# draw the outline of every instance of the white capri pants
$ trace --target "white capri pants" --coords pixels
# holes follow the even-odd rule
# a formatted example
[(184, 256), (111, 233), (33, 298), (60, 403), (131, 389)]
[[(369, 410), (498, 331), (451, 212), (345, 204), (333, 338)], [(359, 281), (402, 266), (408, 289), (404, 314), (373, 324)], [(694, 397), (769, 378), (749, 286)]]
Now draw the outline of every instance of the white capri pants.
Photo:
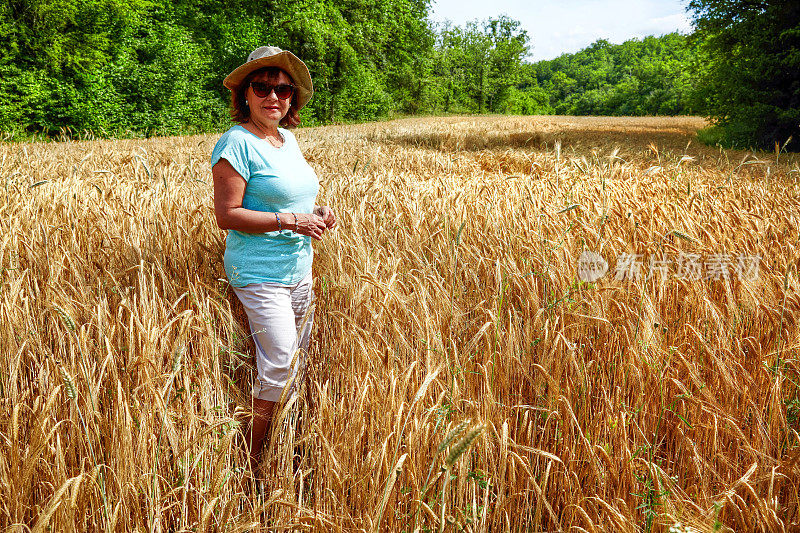
[(296, 390), (298, 375), (305, 369), (305, 357), (308, 347), (313, 319), (313, 298), (312, 277), (310, 272), (305, 278), (295, 285), (287, 285), (276, 283), (251, 284), (244, 287), (232, 287), (235, 293), (242, 303), (247, 314), (256, 349), (256, 359), (257, 375), (253, 382), (252, 393), (254, 398), (275, 402), (281, 398), (284, 388), (288, 388), (287, 397)]

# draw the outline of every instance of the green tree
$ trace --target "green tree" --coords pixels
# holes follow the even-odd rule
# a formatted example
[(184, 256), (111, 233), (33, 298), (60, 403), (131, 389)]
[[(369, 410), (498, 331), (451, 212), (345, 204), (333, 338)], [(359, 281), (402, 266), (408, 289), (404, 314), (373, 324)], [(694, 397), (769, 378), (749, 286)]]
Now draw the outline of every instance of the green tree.
[(97, 72), (110, 63), (119, 49), (119, 36), (128, 33), (137, 22), (145, 5), (140, 1), (104, 0), (9, 0), (0, 5), (0, 94), (0, 128), (57, 132), (65, 128), (85, 129), (93, 126), (91, 108), (97, 96), (101, 96), (106, 83)]
[(789, 149), (800, 149), (800, 2), (794, 0), (692, 0), (688, 8), (694, 12), (695, 38), (699, 39), (702, 59), (699, 63), (702, 68), (697, 95), (700, 106), (719, 128), (723, 141), (732, 145), (771, 148), (790, 139)]
[(497, 18), (486, 21), (484, 27), (490, 43), (488, 62), (488, 108), (494, 112), (506, 112), (509, 105), (510, 91), (520, 82), (520, 73), (523, 59), (527, 56), (529, 48), (529, 39), (526, 31), (521, 29), (521, 23), (504, 15)]
[(574, 54), (565, 54), (553, 60), (537, 62), (531, 66), (538, 83), (548, 94), (550, 106), (558, 114), (619, 115), (672, 115), (692, 112), (692, 94), (696, 80), (696, 70), (690, 67), (696, 54), (694, 47), (683, 35), (673, 33), (664, 36), (630, 40), (616, 46), (602, 39)]
[(438, 34), (433, 59), (432, 76), (437, 79), (434, 83), (438, 97), (435, 101), (447, 111), (491, 112), (506, 112), (510, 105), (510, 98), (520, 80), (520, 70), (528, 50), (528, 37), (518, 21), (505, 16), (480, 22), (471, 20), (464, 27), (454, 26), (448, 23), (442, 26)]
[(227, 122), (226, 109), (230, 93), (222, 85), (223, 78), (257, 47), (269, 44), (293, 51), (308, 64), (317, 93), (302, 113), (307, 124), (340, 120), (372, 120), (395, 111), (414, 112), (426, 109), (436, 95), (431, 86), (434, 33), (427, 21), (429, 0), (266, 0), (260, 3), (232, 0), (3, 0), (0, 4), (0, 130), (55, 133), (68, 129), (111, 134), (142, 133), (177, 134), (222, 128)]

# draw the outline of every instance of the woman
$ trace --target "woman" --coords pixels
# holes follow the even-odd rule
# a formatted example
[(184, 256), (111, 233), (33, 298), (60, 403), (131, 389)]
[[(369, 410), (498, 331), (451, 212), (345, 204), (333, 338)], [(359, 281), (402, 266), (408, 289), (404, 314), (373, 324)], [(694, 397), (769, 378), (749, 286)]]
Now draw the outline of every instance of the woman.
[(215, 216), (220, 228), (227, 230), (224, 266), (230, 283), (246, 310), (256, 348), (257, 377), (253, 386), (253, 414), (248, 437), (251, 459), (256, 465), (277, 402), (285, 391), (291, 391), (303, 363), (303, 352), (307, 349), (313, 316), (311, 266), (313, 253), (310, 239), (320, 240), (326, 230), (335, 226), (336, 218), (330, 207), (314, 205), (319, 186), (315, 171), (307, 164), (292, 133), (287, 129), (300, 123), (298, 112), (312, 97), (313, 87), (307, 66), (290, 52), (274, 47), (261, 47), (251, 53), (247, 62), (232, 71), (224, 80), (224, 85), (231, 90), (231, 115), (237, 124), (221, 136), (212, 153)]

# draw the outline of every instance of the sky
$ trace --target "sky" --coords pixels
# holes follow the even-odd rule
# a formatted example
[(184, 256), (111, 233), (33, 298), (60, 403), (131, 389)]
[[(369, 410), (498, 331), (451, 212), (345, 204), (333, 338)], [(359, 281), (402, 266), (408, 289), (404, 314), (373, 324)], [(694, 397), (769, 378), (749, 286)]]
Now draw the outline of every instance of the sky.
[(433, 0), (431, 4), (431, 19), (437, 22), (449, 20), (456, 25), (461, 25), (471, 20), (483, 20), (501, 15), (506, 15), (521, 22), (522, 29), (526, 30), (530, 39), (531, 49), (529, 60), (534, 61), (554, 58), (564, 53), (575, 53), (601, 38), (616, 44), (634, 38), (641, 38), (651, 34), (657, 36), (676, 31), (687, 33), (691, 31), (690, 15), (684, 10), (689, 0), (455, 0)]

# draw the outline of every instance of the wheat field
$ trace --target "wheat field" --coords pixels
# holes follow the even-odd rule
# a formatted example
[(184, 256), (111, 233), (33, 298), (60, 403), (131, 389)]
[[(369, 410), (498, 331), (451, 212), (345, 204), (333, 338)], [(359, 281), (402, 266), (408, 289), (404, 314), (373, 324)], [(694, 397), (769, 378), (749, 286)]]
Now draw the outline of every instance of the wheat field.
[[(705, 123), (695, 118), (448, 117), (302, 129), (295, 134), (321, 181), (320, 203), (334, 207), (340, 224), (315, 245), (316, 320), (302, 393), (282, 409), (265, 462), (269, 476), (252, 478), (241, 446), (253, 363), (246, 322), (221, 268), (225, 236), (214, 224), (209, 156), (217, 136), (0, 145), (0, 526), (4, 531), (582, 531), (791, 531), (800, 529), (800, 291), (800, 169), (797, 155), (721, 150), (700, 145), (693, 133)], [(587, 251), (608, 263), (604, 277), (586, 281), (578, 266)], [(756, 270), (740, 268), (740, 258), (760, 258)], [(692, 275), (676, 261), (689, 257), (699, 269)]]

